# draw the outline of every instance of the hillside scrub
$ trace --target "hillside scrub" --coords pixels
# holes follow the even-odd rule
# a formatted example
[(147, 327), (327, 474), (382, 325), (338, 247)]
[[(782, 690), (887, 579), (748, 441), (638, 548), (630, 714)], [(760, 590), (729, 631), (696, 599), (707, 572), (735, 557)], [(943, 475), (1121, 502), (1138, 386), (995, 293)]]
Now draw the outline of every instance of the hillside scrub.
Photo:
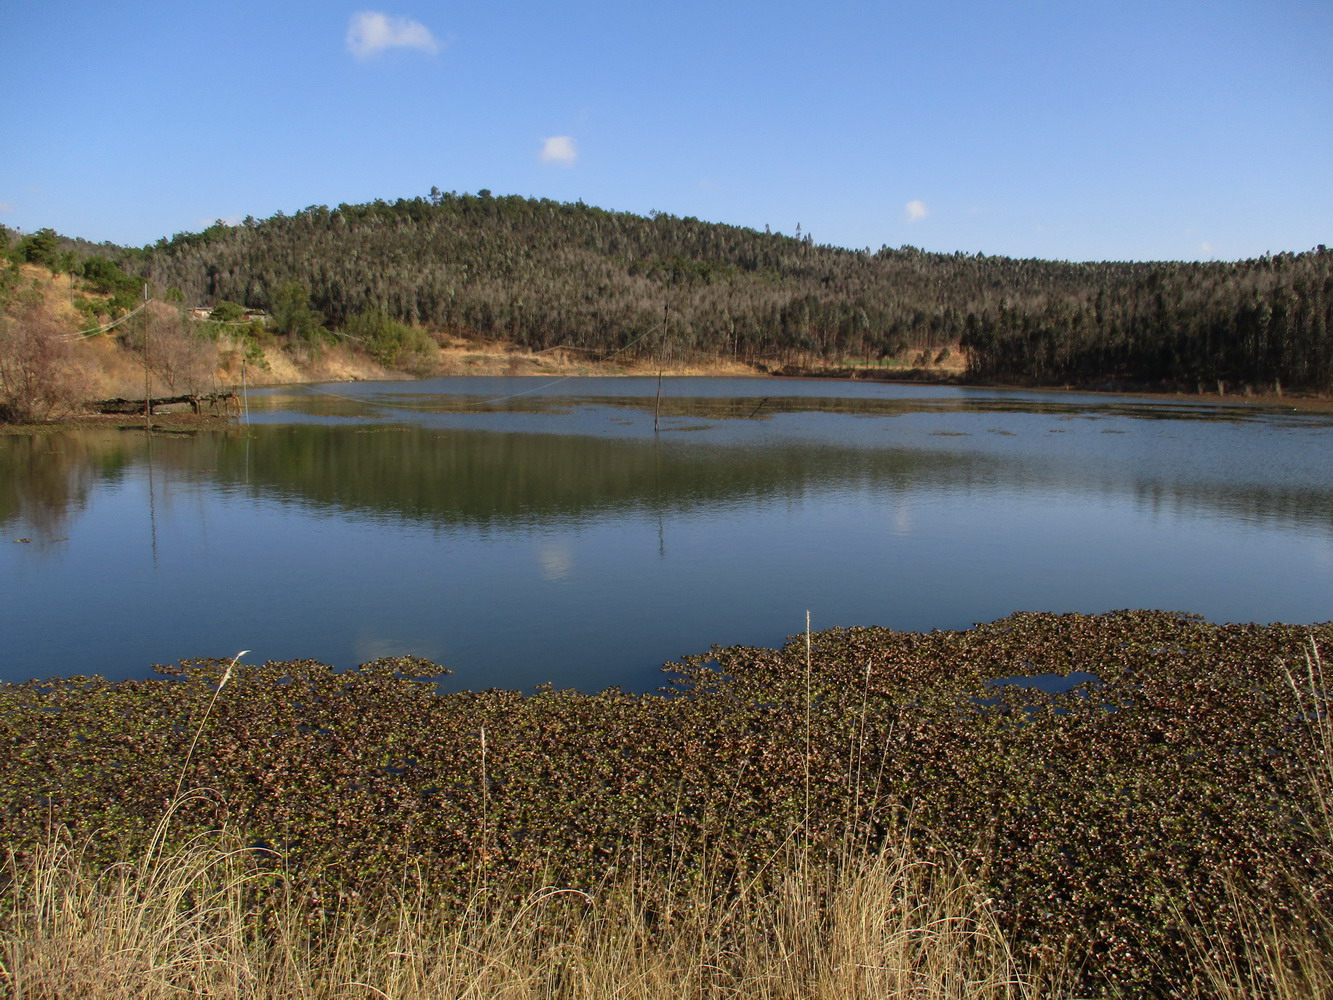
[(504, 339), (534, 352), (560, 345), (606, 354), (626, 350), (671, 361), (718, 356), (773, 367), (917, 357), (926, 348), (960, 344), (967, 352), (970, 378), (1087, 385), (1119, 384), (1189, 391), (1289, 389), (1333, 391), (1333, 254), (1324, 247), (1236, 262), (1061, 262), (958, 253), (928, 253), (914, 247), (849, 249), (814, 244), (809, 234), (790, 236), (654, 213), (649, 217), (548, 200), (433, 192), (430, 196), (357, 205), (311, 206), (296, 213), (182, 234), (125, 255), (123, 263), (161, 287), (178, 286), (192, 302), (232, 300), (271, 309), (294, 283), (307, 290), (311, 306), (333, 330), (361, 313), (475, 339)]
[[(294, 285), (287, 312), (267, 322), (226, 301), (205, 319), (184, 308), (180, 295), (121, 303), (118, 294), (98, 292), (98, 282), (77, 274), (0, 260), (0, 424), (33, 424), (87, 417), (87, 403), (98, 400), (206, 394), (241, 390), (241, 386), (319, 381), (379, 379), (466, 374), (505, 375), (573, 375), (624, 374), (628, 357), (599, 363), (580, 352), (533, 353), (508, 342), (478, 342), (434, 332), (375, 313), (354, 315), (338, 330), (327, 330), (305, 302), (305, 293)], [(693, 375), (702, 371), (753, 374), (754, 370), (741, 365), (713, 364), (703, 369), (652, 360), (651, 370)], [(89, 258), (83, 264), (92, 265), (104, 258)]]
[(333, 341), (360, 346), (378, 363), (417, 375), (441, 370), (430, 345), (502, 343), (532, 358), (557, 349), (590, 359), (676, 367), (725, 362), (769, 370), (818, 371), (891, 366), (936, 367), (950, 355), (966, 381), (1224, 394), (1328, 393), (1333, 390), (1333, 254), (1324, 247), (1236, 262), (1060, 262), (882, 247), (877, 252), (816, 245), (808, 234), (789, 236), (656, 213), (646, 217), (547, 200), (434, 192), (427, 197), (308, 209), (232, 226), (221, 223), (137, 249), (72, 240), (44, 230), (11, 245), (10, 255), (77, 278), (91, 292), (79, 301), (89, 319), (108, 301), (112, 314), (132, 305), (143, 282), (165, 302), (269, 311), (269, 332), (300, 365), (312, 366)]
[[(0, 260), (0, 423), (31, 425), (87, 417), (91, 401), (116, 398), (143, 399), (145, 392), (153, 396), (203, 395), (240, 389), (242, 379), (251, 384), (354, 378), (384, 378), (396, 373), (342, 340), (310, 352), (304, 342), (290, 345), (265, 329), (262, 322), (217, 322), (196, 320), (178, 303), (151, 300), (118, 304), (117, 294), (97, 291), (97, 283), (81, 276)], [(411, 340), (410, 350), (420, 351), (420, 340)], [(305, 355), (302, 364), (296, 361), (297, 347)]]

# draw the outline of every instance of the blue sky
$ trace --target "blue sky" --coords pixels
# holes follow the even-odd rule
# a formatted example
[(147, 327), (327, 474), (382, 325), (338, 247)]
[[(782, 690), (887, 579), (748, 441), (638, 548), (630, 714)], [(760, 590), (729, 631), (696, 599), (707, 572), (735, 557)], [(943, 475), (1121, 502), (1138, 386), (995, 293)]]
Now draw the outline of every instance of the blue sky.
[(1333, 241), (1333, 3), (1309, 0), (1065, 0), (1061, 2), (767, 2), (678, 0), (673, 3), (394, 0), (363, 6), (304, 0), (94, 3), (63, 0), (4, 0), (0, 16), (0, 223), (26, 231), (49, 225), (68, 235), (139, 245), (210, 223), (328, 204), (423, 195), (431, 189), (547, 197), (642, 213), (654, 210), (793, 234), (798, 224), (818, 242), (854, 247), (910, 244), (927, 249), (1061, 259), (1238, 259)]

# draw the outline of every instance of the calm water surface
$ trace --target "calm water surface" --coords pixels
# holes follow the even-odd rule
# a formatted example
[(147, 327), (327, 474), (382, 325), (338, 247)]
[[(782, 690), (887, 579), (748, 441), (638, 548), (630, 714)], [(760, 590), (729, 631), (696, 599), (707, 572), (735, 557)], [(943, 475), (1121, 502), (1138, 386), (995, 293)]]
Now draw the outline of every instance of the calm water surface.
[(311, 658), (347, 667), (387, 654), (418, 654), (455, 670), (445, 688), (659, 686), (663, 662), (719, 644), (777, 644), (802, 629), (807, 608), (816, 627), (877, 623), (903, 629), (961, 628), (1023, 610), (1096, 612), (1138, 606), (1195, 612), (1215, 621), (1312, 622), (1333, 619), (1333, 418), (1247, 407), (1145, 402), (1134, 398), (808, 381), (667, 379), (658, 434), (654, 430), (656, 379), (455, 379), (274, 389), (250, 396), (248, 426), (186, 435), (101, 430), (0, 438), (0, 680), (62, 675), (151, 676), (150, 664), (254, 650), (249, 660)]

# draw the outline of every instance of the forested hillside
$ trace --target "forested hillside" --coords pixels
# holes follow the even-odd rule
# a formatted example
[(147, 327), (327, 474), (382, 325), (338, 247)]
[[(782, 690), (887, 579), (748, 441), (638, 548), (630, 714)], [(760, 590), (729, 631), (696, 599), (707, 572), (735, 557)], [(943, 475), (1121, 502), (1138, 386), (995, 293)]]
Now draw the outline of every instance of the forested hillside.
[(559, 345), (605, 354), (622, 350), (674, 360), (718, 356), (775, 366), (878, 359), (952, 343), (966, 350), (971, 378), (1054, 384), (1132, 384), (1193, 390), (1243, 386), (1333, 391), (1333, 255), (1324, 248), (1224, 263), (1069, 263), (883, 248), (876, 252), (815, 245), (811, 240), (661, 214), (646, 217), (542, 199), (433, 191), (427, 197), (308, 209), (160, 240), (153, 247), (119, 253), (82, 243), (83, 253), (110, 254), (124, 269), (145, 276), (160, 294), (175, 288), (189, 305), (228, 301), (272, 312), (279, 332), (305, 337), (322, 326), (373, 333), (386, 319), (457, 336), (504, 339), (535, 351)]

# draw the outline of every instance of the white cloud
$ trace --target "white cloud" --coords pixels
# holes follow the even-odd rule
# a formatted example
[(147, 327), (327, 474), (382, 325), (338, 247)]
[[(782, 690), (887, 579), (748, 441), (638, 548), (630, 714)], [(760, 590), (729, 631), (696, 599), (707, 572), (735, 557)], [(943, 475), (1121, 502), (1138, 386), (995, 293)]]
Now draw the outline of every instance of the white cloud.
[(1216, 255), (1216, 249), (1213, 244), (1206, 241), (1200, 242), (1200, 251), (1203, 255), (1211, 257)]
[(552, 136), (544, 139), (539, 158), (541, 162), (570, 167), (576, 162), (578, 154), (573, 137), (567, 136)]
[(908, 222), (915, 222), (925, 218), (929, 213), (926, 204), (921, 199), (915, 199), (906, 203), (904, 208)]
[(346, 36), (347, 49), (358, 59), (366, 59), (392, 48), (403, 48), (416, 49), (433, 55), (438, 52), (440, 46), (428, 28), (417, 21), (403, 17), (393, 17), (377, 11), (363, 11), (352, 16)]
[(0, 213), (8, 213), (14, 211), (14, 205), (7, 202), (0, 202)]

